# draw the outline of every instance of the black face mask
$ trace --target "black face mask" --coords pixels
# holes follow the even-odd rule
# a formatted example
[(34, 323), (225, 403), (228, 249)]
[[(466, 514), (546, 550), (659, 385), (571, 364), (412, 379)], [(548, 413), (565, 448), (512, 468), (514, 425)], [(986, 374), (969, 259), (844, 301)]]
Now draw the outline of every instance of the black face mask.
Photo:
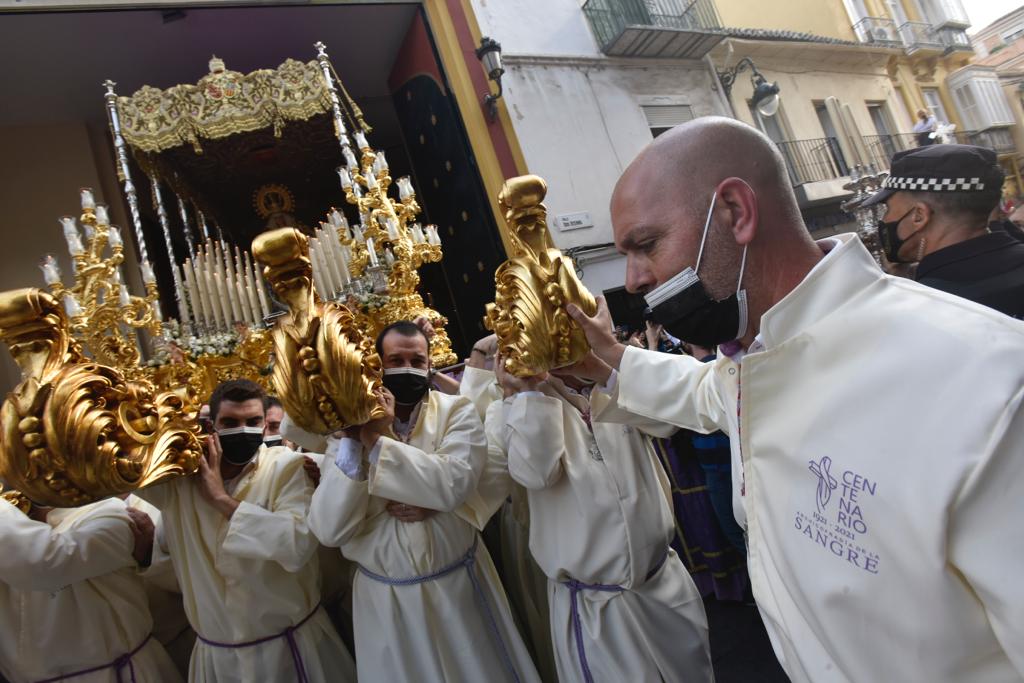
[(413, 405), (421, 401), (428, 390), (430, 385), (429, 373), (425, 370), (408, 367), (384, 369), (383, 384), (394, 396), (397, 403), (401, 405)]
[(696, 272), (699, 268), (714, 206), (718, 193), (713, 196), (707, 217), (697, 261), (696, 268), (687, 268), (645, 296), (652, 319), (663, 326), (675, 338), (714, 350), (718, 345), (740, 338), (745, 334), (747, 326), (747, 309), (746, 292), (741, 287), (746, 257), (746, 247), (743, 252), (736, 292), (725, 299), (715, 300), (708, 295)]
[(264, 438), (263, 443), (268, 447), (272, 447), (281, 446), (284, 438), (280, 435), (269, 435)]
[(233, 465), (245, 465), (253, 459), (263, 443), (263, 427), (237, 427), (217, 431), (224, 460)]
[(898, 227), (901, 222), (915, 210), (913, 208), (896, 221), (886, 222), (880, 219), (877, 223), (877, 228), (879, 240), (884, 254), (890, 263), (908, 263), (899, 257), (899, 252), (906, 241), (898, 236)]

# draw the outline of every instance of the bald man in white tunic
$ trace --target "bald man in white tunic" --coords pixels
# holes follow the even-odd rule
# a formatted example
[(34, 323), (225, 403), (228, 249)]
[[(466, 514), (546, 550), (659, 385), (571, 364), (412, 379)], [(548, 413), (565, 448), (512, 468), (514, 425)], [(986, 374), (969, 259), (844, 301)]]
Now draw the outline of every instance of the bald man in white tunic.
[[(323, 544), (335, 547), (359, 565), (352, 588), (358, 680), (385, 683), (429, 681), (538, 681), (536, 671), (516, 627), (496, 570), (478, 532), (504, 496), (481, 495), (477, 489), (488, 462), (484, 429), (472, 403), (466, 398), (429, 390), (429, 344), (421, 329), (409, 321), (382, 333), (377, 341), (388, 390), (383, 397), (388, 417), (349, 431), (346, 439), (332, 440), (322, 478), (313, 497), (308, 523)], [(424, 517), (420, 509), (437, 511)]]
[[(516, 378), (501, 371), (498, 365), (498, 377), (507, 395), (503, 402), (493, 404), (488, 411), (488, 433), (493, 434), (492, 422), (503, 424), (510, 476), (527, 489), (530, 514), (530, 550), (549, 580), (550, 622), (559, 679), (562, 683), (605, 681), (713, 681), (706, 614), (697, 588), (669, 544), (674, 533), (669, 484), (648, 438), (634, 427), (590, 422), (591, 409), (599, 413), (608, 403), (608, 397), (597, 390), (588, 397), (566, 386), (567, 381), (583, 389), (573, 378)], [(674, 429), (648, 422), (644, 428), (665, 435)]]
[(137, 572), (136, 555), (149, 551), (138, 544), (152, 541), (138, 539), (137, 530), (146, 520), (134, 521), (122, 500), (111, 499), (77, 508), (51, 509), (42, 522), (32, 519), (7, 502), (0, 499), (0, 671), (10, 683), (68, 680), (77, 683), (112, 683), (131, 680), (137, 683), (171, 683), (182, 680), (161, 644), (151, 636), (153, 624), (143, 583)]

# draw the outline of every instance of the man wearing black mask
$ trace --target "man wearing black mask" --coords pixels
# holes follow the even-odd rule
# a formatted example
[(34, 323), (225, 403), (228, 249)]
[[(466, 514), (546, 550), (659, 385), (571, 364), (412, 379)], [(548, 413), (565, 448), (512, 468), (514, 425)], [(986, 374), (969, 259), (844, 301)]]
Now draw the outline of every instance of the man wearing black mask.
[(345, 430), (344, 438), (329, 438), (321, 482), (313, 495), (308, 525), (324, 545), (340, 548), (343, 555), (359, 565), (353, 583), (353, 614), (358, 677), (363, 683), (409, 681), (537, 681), (537, 673), (514, 623), (502, 585), (479, 532), (507, 495), (507, 489), (489, 485), (488, 452), (483, 426), (470, 399), (430, 390), (430, 344), (423, 330), (411, 321), (400, 321), (385, 328), (377, 338), (376, 346), (384, 373), (380, 402), (386, 413), (382, 418)]
[(152, 572), (166, 571), (166, 563), (173, 557), (173, 570), (183, 595), (186, 614), (198, 637), (190, 664), (190, 680), (232, 683), (262, 680), (323, 682), (355, 680), (353, 662), (321, 606), (316, 540), (305, 522), (313, 489), (304, 472), (302, 456), (284, 448), (263, 446), (266, 396), (260, 387), (249, 380), (231, 380), (216, 387), (208, 402), (214, 433), (207, 437), (207, 454), (196, 476), (176, 479), (136, 493), (161, 510), (162, 542), (154, 544)]
[(887, 259), (894, 264), (918, 262), (915, 278), (920, 283), (985, 305), (1019, 319), (1024, 317), (1024, 245), (1004, 230), (990, 230), (988, 218), (1000, 199), (1004, 175), (993, 150), (976, 146), (951, 144), (930, 146), (896, 154), (882, 189), (861, 205), (870, 206), (884, 202), (887, 210), (878, 225), (879, 238)]

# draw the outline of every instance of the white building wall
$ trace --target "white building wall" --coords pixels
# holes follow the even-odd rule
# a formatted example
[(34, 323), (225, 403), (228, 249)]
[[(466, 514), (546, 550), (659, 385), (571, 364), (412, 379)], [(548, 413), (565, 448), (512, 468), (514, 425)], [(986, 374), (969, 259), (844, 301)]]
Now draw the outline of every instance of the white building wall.
[[(616, 181), (635, 156), (653, 139), (641, 106), (659, 101), (690, 105), (695, 117), (729, 113), (722, 107), (707, 65), (702, 61), (607, 58), (599, 52), (578, 0), (518, 0), (514, 2), (471, 0), (482, 33), (500, 42), (506, 71), (503, 78), (504, 98), (529, 171), (545, 178), (549, 185), (547, 201), (553, 239), (561, 249), (613, 242), (609, 202)], [(584, 283), (595, 293), (624, 285), (625, 259), (608, 251), (584, 258)], [(588, 212), (594, 226), (563, 232), (552, 224), (560, 214)]]

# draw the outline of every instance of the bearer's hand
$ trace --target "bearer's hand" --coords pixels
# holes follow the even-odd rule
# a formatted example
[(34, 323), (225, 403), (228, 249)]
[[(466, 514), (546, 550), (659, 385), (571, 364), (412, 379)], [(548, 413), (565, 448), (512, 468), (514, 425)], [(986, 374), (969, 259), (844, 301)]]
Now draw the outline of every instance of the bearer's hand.
[(437, 511), (412, 505), (401, 503), (394, 501), (388, 501), (386, 508), (387, 513), (398, 520), (406, 523), (421, 522), (435, 515)]
[(587, 355), (575, 364), (561, 368), (556, 371), (552, 371), (552, 374), (559, 375), (568, 374), (583, 380), (594, 382), (602, 386), (607, 385), (613, 369), (606, 363), (596, 356), (592, 350)]
[(584, 332), (591, 348), (596, 356), (614, 369), (618, 369), (625, 349), (623, 345), (618, 343), (614, 337), (611, 317), (604, 297), (600, 296), (596, 298), (597, 308), (594, 317), (588, 317), (577, 305), (569, 303), (566, 307), (566, 311), (580, 326)]
[(504, 359), (500, 354), (495, 357), (495, 372), (498, 383), (502, 388), (506, 397), (519, 393), (527, 391), (539, 391), (539, 387), (547, 378), (547, 373), (543, 373), (535, 376), (522, 378), (517, 377), (507, 372), (504, 368)]
[(230, 518), (239, 505), (239, 502), (232, 498), (226, 491), (220, 469), (222, 452), (217, 433), (207, 436), (207, 448), (206, 458), (201, 458), (197, 484), (201, 495), (226, 517)]
[(418, 326), (429, 341), (436, 335), (436, 331), (433, 326), (428, 317), (424, 315), (422, 315), (415, 318), (414, 323)]
[(497, 352), (498, 342), (495, 334), (491, 334), (477, 341), (473, 346), (469, 357), (466, 361), (466, 366), (484, 370), (487, 361), (493, 359)]
[(315, 460), (308, 456), (304, 456), (303, 469), (315, 488), (319, 485), (321, 477), (321, 470)]
[(130, 527), (134, 538), (133, 557), (140, 566), (147, 567), (151, 562), (152, 551), (155, 527), (148, 513), (129, 507), (125, 508), (131, 520)]
[(363, 425), (360, 431), (360, 439), (367, 450), (372, 449), (381, 435), (386, 434), (393, 425), (395, 414), (395, 399), (393, 395), (388, 389), (382, 387), (377, 391), (378, 402), (385, 414), (381, 417), (370, 421)]

